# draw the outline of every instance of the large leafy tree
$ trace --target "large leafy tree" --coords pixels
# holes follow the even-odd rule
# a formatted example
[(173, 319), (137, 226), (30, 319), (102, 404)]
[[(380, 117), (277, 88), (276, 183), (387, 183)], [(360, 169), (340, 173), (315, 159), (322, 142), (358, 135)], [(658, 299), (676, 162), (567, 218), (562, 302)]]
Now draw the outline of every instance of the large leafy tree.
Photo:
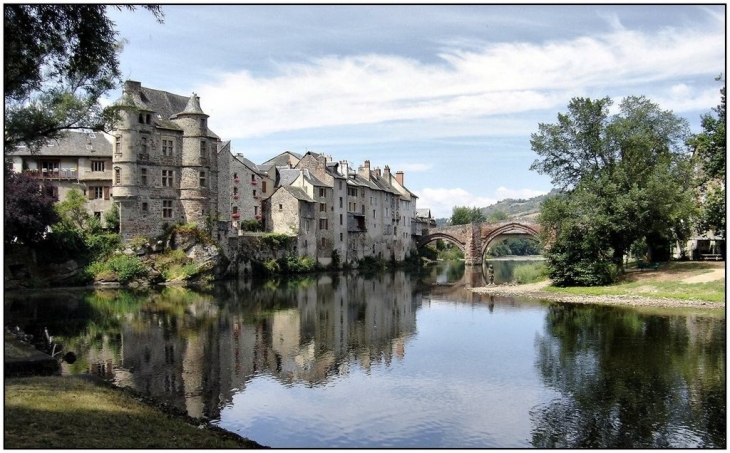
[(623, 257), (636, 241), (645, 241), (649, 249), (647, 259), (657, 259), (668, 253), (667, 242), (674, 240), (683, 240), (689, 233), (689, 221), (694, 211), (692, 196), (692, 171), (690, 157), (684, 145), (689, 133), (688, 122), (669, 111), (662, 110), (643, 96), (631, 97), (621, 101), (617, 115), (608, 115), (613, 102), (608, 97), (596, 100), (575, 97), (569, 104), (567, 113), (558, 114), (558, 123), (540, 124), (538, 132), (531, 135), (531, 148), (540, 156), (530, 168), (552, 177), (552, 182), (564, 192), (552, 202), (543, 204), (541, 215), (547, 247), (546, 256), (553, 272), (561, 273), (565, 284), (596, 284), (611, 280), (623, 263)]
[(463, 207), (457, 206), (452, 209), (452, 215), (450, 219), (450, 225), (462, 225), (466, 224), (484, 222), (486, 219), (481, 209), (476, 207), (469, 208), (465, 206)]
[(698, 216), (697, 229), (702, 232), (713, 230), (717, 235), (724, 236), (726, 231), (726, 189), (725, 185), (727, 148), (726, 141), (726, 101), (725, 86), (720, 90), (721, 96), (721, 103), (710, 113), (701, 116), (702, 132), (693, 136), (688, 143), (695, 150), (694, 159), (700, 170), (698, 181), (698, 188), (703, 201), (700, 215)]
[[(109, 130), (115, 118), (114, 108), (102, 108), (98, 101), (103, 94), (117, 86), (121, 82), (118, 57), (121, 46), (112, 22), (106, 15), (108, 5), (49, 4), (5, 4), (4, 9), (4, 63), (5, 127), (4, 144), (7, 153), (22, 143), (35, 151), (48, 140), (60, 138), (65, 130), (88, 128), (99, 130)], [(163, 15), (159, 6), (143, 6), (162, 23)], [(134, 6), (113, 6), (135, 10)]]
[(54, 204), (58, 199), (52, 194), (50, 186), (44, 185), (27, 176), (13, 172), (6, 166), (4, 170), (5, 176), (4, 223), (4, 239), (6, 245), (18, 242), (26, 245), (30, 245), (42, 239), (48, 227), (58, 221), (59, 217), (54, 209)]

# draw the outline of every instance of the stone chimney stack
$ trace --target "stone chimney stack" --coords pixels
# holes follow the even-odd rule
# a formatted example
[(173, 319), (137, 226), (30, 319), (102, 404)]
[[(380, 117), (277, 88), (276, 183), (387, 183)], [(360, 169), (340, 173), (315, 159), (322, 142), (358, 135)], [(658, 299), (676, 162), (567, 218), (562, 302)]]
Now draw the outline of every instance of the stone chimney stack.
[(405, 187), (404, 182), (404, 173), (401, 171), (397, 171), (396, 174), (396, 179), (401, 186)]
[(377, 178), (380, 178), (381, 176), (381, 169), (378, 167), (376, 167), (374, 171), (375, 174)]
[(348, 177), (349, 175), (349, 165), (347, 160), (341, 160), (338, 168), (341, 175)]
[(123, 91), (130, 94), (135, 93), (140, 93), (142, 88), (141, 83), (141, 82), (134, 81), (130, 80), (126, 80), (128, 81), (125, 81)]
[(370, 169), (370, 162), (369, 160), (365, 160), (364, 163), (364, 167), (368, 169)]
[(387, 165), (385, 165), (383, 173), (385, 179), (389, 182), (390, 182), (390, 167)]

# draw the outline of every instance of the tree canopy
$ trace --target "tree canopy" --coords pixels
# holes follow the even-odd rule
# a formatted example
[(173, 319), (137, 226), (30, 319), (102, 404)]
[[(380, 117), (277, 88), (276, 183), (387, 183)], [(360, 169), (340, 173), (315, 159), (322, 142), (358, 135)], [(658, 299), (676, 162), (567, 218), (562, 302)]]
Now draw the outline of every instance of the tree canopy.
[(5, 174), (4, 220), (4, 236), (5, 244), (10, 244), (16, 241), (29, 246), (42, 238), (48, 227), (58, 221), (59, 217), (54, 209), (54, 203), (58, 200), (53, 195), (50, 187), (22, 174), (15, 173), (6, 166), (4, 170)]
[[(5, 148), (8, 152), (21, 143), (34, 150), (42, 146), (47, 140), (60, 138), (64, 130), (88, 128), (96, 130), (109, 130), (115, 117), (113, 108), (102, 108), (98, 101), (103, 94), (117, 86), (121, 81), (118, 56), (121, 46), (113, 23), (106, 15), (108, 5), (52, 4), (5, 4), (4, 9), (4, 31)], [(153, 13), (160, 23), (164, 18), (159, 6), (141, 6)], [(134, 10), (136, 6), (128, 5), (115, 7)]]
[(726, 156), (727, 152), (726, 137), (726, 101), (725, 86), (720, 90), (721, 100), (719, 105), (701, 117), (702, 132), (693, 136), (688, 143), (695, 151), (694, 155), (695, 161), (701, 171), (698, 180), (698, 189), (703, 200), (701, 212), (698, 217), (697, 228), (700, 232), (712, 230), (716, 234), (724, 237), (726, 230), (726, 207), (725, 200)]
[(462, 225), (466, 224), (484, 222), (486, 219), (480, 208), (475, 207), (469, 208), (465, 206), (463, 207), (457, 206), (452, 209), (452, 215), (450, 219), (450, 225)]
[(595, 100), (575, 97), (569, 104), (567, 113), (559, 114), (556, 124), (539, 124), (538, 132), (531, 135), (531, 148), (540, 156), (530, 168), (552, 177), (553, 184), (563, 189), (563, 193), (545, 202), (541, 210), (540, 220), (543, 226), (543, 243), (547, 245), (545, 253), (554, 278), (566, 285), (591, 285), (611, 281), (623, 264), (623, 257), (636, 241), (644, 241), (648, 248), (647, 260), (668, 257), (667, 243), (672, 240), (682, 240), (689, 235), (691, 218), (694, 212), (691, 160), (685, 145), (690, 130), (687, 121), (661, 108), (642, 96), (630, 96), (621, 101), (617, 114), (609, 116), (610, 98)]

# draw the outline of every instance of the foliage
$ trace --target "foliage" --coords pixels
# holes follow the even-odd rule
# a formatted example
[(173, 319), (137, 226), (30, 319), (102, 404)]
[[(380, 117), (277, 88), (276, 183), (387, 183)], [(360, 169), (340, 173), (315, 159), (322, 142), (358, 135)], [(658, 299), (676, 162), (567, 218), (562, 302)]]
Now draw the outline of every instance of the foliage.
[(660, 108), (643, 97), (628, 97), (621, 102), (618, 114), (609, 118), (608, 111), (613, 102), (608, 98), (596, 100), (575, 98), (569, 103), (567, 114), (558, 114), (557, 124), (539, 124), (539, 132), (531, 135), (531, 148), (541, 157), (532, 164), (532, 169), (551, 176), (554, 184), (565, 192), (543, 202), (540, 218), (548, 250), (546, 254), (552, 277), (561, 285), (591, 285), (611, 281), (623, 265), (623, 258), (634, 242), (644, 239), (650, 254), (665, 248), (668, 241), (685, 239), (689, 234), (689, 221), (695, 210), (692, 195), (692, 171), (690, 159), (683, 146), (689, 130), (686, 120)]
[(716, 116), (709, 113), (701, 116), (702, 132), (693, 136), (687, 143), (695, 150), (694, 158), (701, 171), (698, 181), (698, 190), (704, 199), (697, 223), (697, 228), (700, 232), (713, 231), (716, 235), (724, 237), (726, 230), (726, 189), (725, 185), (726, 171), (726, 155), (727, 151), (726, 136), (726, 101), (725, 86), (720, 90), (721, 96), (721, 102), (717, 107), (712, 109)]
[(120, 228), (120, 214), (119, 209), (117, 203), (112, 203), (110, 210), (105, 213), (104, 218), (106, 224), (106, 228), (111, 231), (115, 232), (119, 232)]
[[(62, 138), (64, 130), (88, 128), (95, 130), (109, 130), (116, 117), (115, 106), (103, 108), (98, 101), (103, 94), (117, 87), (121, 78), (118, 55), (121, 48), (113, 23), (106, 15), (107, 5), (51, 4), (12, 4), (4, 6), (4, 50), (5, 126), (4, 146), (7, 152), (24, 143), (33, 152), (50, 140)], [(159, 6), (143, 6), (162, 22), (163, 15)], [(123, 8), (134, 10), (135, 6), (128, 5)]]
[(524, 284), (539, 282), (548, 279), (548, 269), (545, 263), (539, 263), (531, 263), (521, 264), (516, 267), (513, 272), (514, 278), (517, 283)]
[(483, 222), (486, 220), (480, 208), (474, 207), (470, 208), (466, 207), (455, 206), (452, 210), (452, 215), (450, 221), (450, 225), (462, 225), (466, 224)]
[(243, 231), (254, 232), (258, 232), (263, 231), (263, 225), (260, 221), (253, 219), (248, 219), (241, 222), (241, 228)]
[(541, 253), (539, 243), (535, 240), (523, 238), (508, 238), (490, 247), (487, 251), (487, 255), (496, 257), (513, 255), (518, 256), (536, 255)]
[(335, 270), (340, 268), (341, 264), (341, 258), (338, 250), (337, 249), (333, 249), (331, 257), (331, 261), (329, 267), (331, 269)]
[(367, 272), (371, 272), (378, 271), (386, 269), (388, 264), (386, 260), (379, 258), (368, 256), (359, 259), (357, 269)]
[(500, 210), (495, 210), (488, 216), (486, 220), (493, 223), (496, 222), (508, 220), (509, 216), (504, 211)]
[(88, 269), (97, 279), (102, 276), (111, 280), (115, 279), (123, 284), (127, 283), (134, 279), (147, 277), (147, 268), (136, 255), (117, 254), (104, 261), (97, 261), (91, 264)]
[(24, 175), (12, 172), (6, 165), (5, 170), (4, 205), (4, 238), (6, 246), (16, 240), (23, 244), (30, 245), (42, 238), (48, 227), (58, 221), (59, 217), (54, 208), (54, 203), (58, 200), (51, 195), (50, 187)]
[(293, 239), (293, 237), (284, 234), (276, 233), (267, 233), (262, 236), (263, 242), (269, 246), (278, 247), (288, 247)]
[(92, 216), (86, 208), (87, 200), (85, 196), (77, 189), (71, 189), (64, 200), (56, 204), (55, 208), (62, 221), (71, 227), (75, 228), (80, 231), (91, 229), (92, 225)]

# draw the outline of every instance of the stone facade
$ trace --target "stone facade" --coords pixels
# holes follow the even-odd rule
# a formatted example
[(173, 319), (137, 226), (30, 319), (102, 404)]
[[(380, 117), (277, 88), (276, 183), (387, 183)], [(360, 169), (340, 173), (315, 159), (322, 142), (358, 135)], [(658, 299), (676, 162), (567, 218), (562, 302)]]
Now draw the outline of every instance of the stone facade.
[(365, 257), (402, 260), (416, 247), (416, 238), (423, 234), (423, 222), (416, 217), (416, 196), (404, 186), (402, 171), (392, 175), (388, 167), (371, 169), (369, 160), (355, 170), (345, 161), (334, 162), (331, 157), (313, 152), (302, 155), (286, 151), (259, 165), (232, 151), (230, 142), (224, 142), (208, 128), (208, 116), (202, 109), (197, 95), (186, 97), (143, 87), (139, 82), (127, 81), (116, 105), (121, 107), (121, 120), (113, 132), (97, 144), (85, 134), (70, 147), (76, 151), (58, 152), (61, 148), (43, 150), (38, 158), (20, 152), (11, 156), (16, 171), (34, 171), (41, 175), (63, 175), (67, 169), (73, 177), (55, 181), (61, 197), (72, 187), (78, 187), (90, 198), (89, 209), (100, 216), (116, 202), (120, 212), (120, 232), (124, 241), (138, 236), (153, 237), (163, 232), (168, 225), (193, 222), (206, 229), (217, 239), (228, 256), (233, 256), (237, 237), (244, 234), (249, 222), (258, 221), (262, 230), (298, 237), (298, 256), (311, 256), (326, 266), (336, 253), (342, 262), (353, 263)]

